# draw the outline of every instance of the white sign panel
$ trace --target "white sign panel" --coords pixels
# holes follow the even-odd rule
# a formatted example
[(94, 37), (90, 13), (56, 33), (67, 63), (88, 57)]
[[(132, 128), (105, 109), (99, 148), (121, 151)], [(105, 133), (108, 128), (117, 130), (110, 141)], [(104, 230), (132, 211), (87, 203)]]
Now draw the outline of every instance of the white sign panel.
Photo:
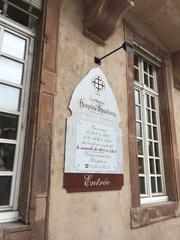
[(94, 68), (82, 79), (75, 89), (71, 99), (70, 105), (69, 107), (72, 113), (71, 117), (67, 119), (66, 151), (65, 164), (65, 173), (113, 173), (118, 174), (123, 172), (122, 168), (123, 156), (122, 151), (121, 132), (119, 125), (120, 117), (115, 98), (104, 74), (99, 68)]

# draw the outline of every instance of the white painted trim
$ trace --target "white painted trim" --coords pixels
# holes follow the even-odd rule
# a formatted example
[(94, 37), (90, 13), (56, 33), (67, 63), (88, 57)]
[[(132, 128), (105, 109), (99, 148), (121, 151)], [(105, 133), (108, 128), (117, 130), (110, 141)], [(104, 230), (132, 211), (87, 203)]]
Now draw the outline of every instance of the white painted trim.
[[(19, 192), (20, 184), (21, 173), (24, 150), (24, 145), (26, 130), (27, 115), (29, 98), (30, 85), (31, 75), (32, 61), (34, 41), (31, 34), (24, 34), (24, 31), (20, 32), (19, 29), (17, 32), (17, 25), (11, 26), (10, 30), (4, 23), (0, 28), (2, 33), (3, 29), (10, 31), (13, 34), (22, 38), (26, 40), (25, 57), (23, 61), (24, 63), (23, 78), (21, 86), (16, 86), (16, 84), (12, 84), (13, 87), (17, 87), (22, 90), (20, 103), (19, 112), (15, 112), (14, 114), (19, 115), (19, 119), (17, 135), (17, 140), (1, 139), (0, 138), (0, 142), (16, 144), (16, 149), (14, 159), (14, 166), (12, 172), (6, 171), (2, 171), (0, 174), (2, 176), (12, 176), (11, 190), (10, 197), (9, 206), (0, 206), (1, 216), (3, 213), (3, 222), (9, 221), (13, 221), (18, 219), (17, 214), (15, 214), (18, 207)], [(12, 214), (7, 210), (15, 210), (15, 212), (11, 212)], [(4, 111), (8, 113), (13, 113), (8, 111)], [(10, 58), (16, 61), (13, 57)], [(7, 217), (5, 216), (7, 212)], [(1, 17), (0, 22), (1, 24)], [(15, 27), (15, 29), (12, 28)], [(2, 36), (1, 39), (2, 41)]]
[(135, 42), (133, 42), (135, 48), (135, 52), (139, 54), (141, 56), (147, 60), (151, 63), (159, 67), (161, 67), (162, 61), (159, 57), (153, 54), (146, 49), (142, 47), (142, 46)]
[(140, 201), (141, 204), (155, 203), (162, 202), (167, 202), (168, 200), (168, 196), (159, 196), (155, 197), (149, 197), (141, 198)]
[[(0, 143), (5, 143), (12, 144), (16, 144), (18, 142), (15, 140), (7, 139), (3, 138), (5, 139), (1, 138), (0, 139)], [(0, 111), (1, 111), (1, 110), (0, 109)]]
[(5, 212), (0, 212), (0, 223), (10, 222), (17, 221), (19, 217), (18, 211), (7, 211)]
[[(162, 144), (161, 139), (160, 124), (158, 96), (159, 96), (157, 88), (157, 80), (156, 69), (153, 63), (146, 60), (144, 56), (138, 55), (138, 68), (136, 65), (135, 68), (139, 70), (139, 82), (135, 81), (135, 85), (134, 89), (139, 92), (141, 100), (141, 104), (134, 104), (141, 107), (141, 115), (142, 119), (140, 121), (136, 119), (136, 123), (139, 122), (142, 124), (141, 129), (142, 133), (143, 147), (143, 155), (138, 155), (138, 157), (145, 159), (144, 164), (144, 174), (139, 174), (139, 177), (144, 177), (145, 190), (145, 194), (141, 194), (141, 199), (146, 199), (142, 197), (146, 197), (148, 199), (153, 199), (152, 201), (156, 201), (155, 199), (164, 196), (166, 192), (163, 161)], [(154, 89), (151, 89), (145, 85), (144, 80), (144, 61), (153, 66), (153, 74), (151, 75), (147, 72), (148, 80), (150, 76), (154, 78)], [(150, 158), (154, 160), (154, 169), (156, 164), (156, 159), (159, 159), (160, 163), (161, 174), (154, 173), (154, 174), (150, 173)], [(155, 178), (156, 191), (158, 190), (157, 177), (161, 177), (162, 188), (162, 192), (152, 193), (151, 177)], [(152, 143), (153, 154), (155, 150), (154, 147), (155, 142), (158, 146), (159, 152), (159, 157), (154, 156), (156, 155), (149, 156), (149, 151), (148, 142)], [(155, 110), (152, 109), (152, 107), (146, 107), (146, 95), (155, 99)], [(151, 133), (153, 137), (153, 127), (157, 127), (157, 134), (158, 138), (156, 141), (154, 138), (148, 139), (148, 126), (151, 126)], [(155, 113), (156, 117), (156, 123), (152, 122), (152, 114), (151, 117), (151, 121), (148, 123), (146, 111), (148, 110)], [(142, 138), (137, 137), (138, 140)], [(142, 200), (145, 201), (150, 201), (148, 200)], [(148, 81), (149, 86), (149, 80)]]

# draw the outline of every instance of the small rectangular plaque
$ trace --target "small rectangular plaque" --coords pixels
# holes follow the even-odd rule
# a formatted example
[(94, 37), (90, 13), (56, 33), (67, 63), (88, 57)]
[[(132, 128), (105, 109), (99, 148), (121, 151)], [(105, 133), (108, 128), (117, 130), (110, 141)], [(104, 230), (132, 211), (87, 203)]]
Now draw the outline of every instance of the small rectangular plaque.
[(67, 192), (78, 192), (97, 191), (101, 191), (116, 190), (120, 190), (122, 187), (124, 183), (123, 176), (123, 174), (89, 174), (77, 173), (79, 174), (73, 173), (66, 173), (64, 176), (64, 185), (67, 190)]

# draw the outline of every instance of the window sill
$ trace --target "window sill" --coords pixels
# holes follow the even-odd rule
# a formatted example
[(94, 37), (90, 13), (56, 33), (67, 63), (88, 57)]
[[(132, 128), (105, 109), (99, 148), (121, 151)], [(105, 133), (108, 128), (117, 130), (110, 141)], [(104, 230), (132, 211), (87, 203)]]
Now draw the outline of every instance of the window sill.
[(0, 224), (3, 223), (9, 222), (13, 222), (18, 220), (19, 215), (17, 211), (3, 211), (5, 212), (0, 212)]
[(24, 225), (23, 223), (16, 221), (18, 222), (14, 222), (0, 223), (0, 239), (4, 240), (7, 239), (13, 239), (11, 240), (20, 239), (31, 239), (30, 237), (31, 227), (28, 225)]
[(140, 203), (141, 205), (154, 203), (158, 203), (167, 202), (168, 200), (168, 196), (158, 196), (156, 197), (150, 197), (142, 198), (140, 199)]
[(141, 227), (145, 226), (158, 222), (166, 220), (171, 218), (180, 217), (180, 203), (167, 201), (169, 202), (161, 202), (157, 203), (145, 204), (135, 208), (131, 208), (131, 225), (132, 229)]
[(0, 228), (1, 230), (5, 230), (6, 232), (6, 230), (10, 231), (11, 230), (15, 231), (19, 230), (23, 231), (21, 230), (28, 230), (26, 229), (30, 227), (28, 225), (24, 225), (24, 224), (17, 221), (16, 222), (12, 222), (0, 223)]

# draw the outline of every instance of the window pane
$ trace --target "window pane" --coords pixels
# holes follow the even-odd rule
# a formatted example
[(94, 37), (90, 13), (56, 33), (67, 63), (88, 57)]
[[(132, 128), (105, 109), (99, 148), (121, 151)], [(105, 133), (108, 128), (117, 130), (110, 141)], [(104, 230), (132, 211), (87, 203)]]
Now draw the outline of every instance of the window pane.
[(0, 171), (11, 171), (13, 170), (13, 166), (15, 150), (15, 145), (13, 144), (0, 143)]
[(140, 92), (137, 90), (135, 90), (135, 104), (140, 104)]
[[(17, 22), (26, 26), (28, 26), (29, 18), (29, 16), (27, 14), (20, 10), (10, 5), (8, 5), (7, 13), (8, 17), (16, 21)], [(37, 2), (37, 0), (32, 0), (34, 3), (34, 1)], [(30, 0), (27, 2), (32, 1)]]
[(139, 164), (139, 172), (140, 174), (144, 174), (144, 163), (143, 158), (138, 157), (140, 158), (138, 158)]
[(145, 194), (146, 193), (145, 190), (145, 178), (144, 177), (140, 177), (140, 192), (141, 194)]
[(149, 97), (150, 99), (149, 95), (146, 95), (146, 105), (149, 109), (150, 107), (150, 100)]
[(142, 134), (141, 123), (137, 122), (136, 125), (136, 133), (137, 137), (142, 137)]
[(152, 129), (150, 125), (148, 125), (148, 138), (151, 139), (152, 139)]
[(161, 193), (162, 191), (162, 181), (161, 177), (157, 177), (157, 178), (158, 192)]
[(143, 60), (144, 70), (146, 72), (148, 72), (148, 67), (147, 69), (148, 66), (146, 62), (144, 61)]
[(138, 155), (143, 155), (143, 144), (142, 140), (138, 139), (137, 141), (138, 147)]
[(12, 56), (17, 58), (24, 59), (25, 47), (25, 40), (13, 34), (8, 32), (4, 32), (2, 47), (2, 52), (6, 53)]
[(154, 124), (158, 123), (156, 121), (156, 112), (152, 111), (152, 120), (153, 124)]
[(158, 143), (154, 143), (155, 155), (157, 157), (159, 157), (159, 150)]
[(155, 105), (155, 98), (153, 97), (151, 97), (151, 108), (155, 110), (156, 110)]
[(150, 110), (145, 111), (147, 112), (147, 122), (150, 123), (151, 123), (151, 117)]
[(0, 205), (9, 205), (10, 193), (11, 187), (12, 177), (10, 176), (0, 176)]
[(134, 65), (138, 67), (138, 56), (136, 55), (134, 55)]
[(138, 69), (134, 68), (134, 79), (139, 82), (139, 73)]
[(151, 183), (152, 193), (156, 193), (156, 186), (155, 181), (155, 177), (151, 177)]
[(136, 106), (136, 118), (137, 120), (141, 120), (141, 108), (138, 106)]
[(153, 146), (152, 142), (149, 141), (148, 144), (149, 152), (149, 156), (153, 156)]
[(150, 82), (150, 88), (153, 89), (154, 89), (154, 81), (152, 77), (149, 78)]
[(150, 172), (151, 174), (155, 174), (155, 168), (154, 163), (154, 159), (150, 159)]
[(154, 140), (158, 140), (157, 131), (157, 127), (153, 127), (153, 130)]
[(159, 159), (156, 159), (156, 174), (161, 174), (160, 161)]
[(144, 84), (147, 86), (149, 86), (148, 81), (148, 75), (146, 74), (144, 74)]
[(152, 65), (149, 64), (149, 74), (152, 75), (153, 75), (153, 69)]
[(8, 81), (12, 83), (19, 84), (21, 84), (22, 80), (23, 68), (23, 64), (17, 62), (4, 57), (0, 57), (0, 79), (3, 80)]
[(19, 103), (20, 93), (20, 89), (12, 87), (7, 86), (3, 84), (0, 84), (0, 108), (5, 109), (11, 111), (18, 111), (19, 109)]
[(0, 138), (11, 139), (16, 139), (18, 123), (18, 116), (10, 114), (0, 112)]
[(2, 2), (0, 2), (0, 13), (2, 13), (4, 3)]

